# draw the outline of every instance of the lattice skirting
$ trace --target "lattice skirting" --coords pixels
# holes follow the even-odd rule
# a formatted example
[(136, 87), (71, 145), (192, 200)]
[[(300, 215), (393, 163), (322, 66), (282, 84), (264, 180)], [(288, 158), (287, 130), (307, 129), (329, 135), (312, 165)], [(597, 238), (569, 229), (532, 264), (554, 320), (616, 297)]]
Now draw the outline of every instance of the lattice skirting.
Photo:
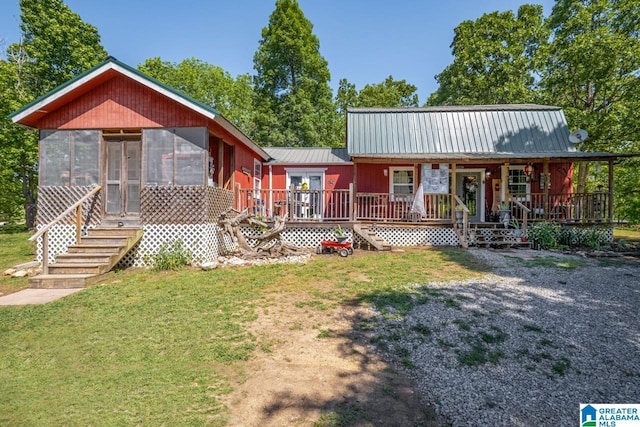
[(424, 245), (443, 246), (458, 246), (461, 244), (458, 236), (453, 228), (426, 226), (407, 228), (403, 227), (383, 226), (377, 225), (372, 229), (376, 231), (376, 235), (394, 246), (420, 246)]
[[(69, 245), (75, 244), (76, 238), (76, 225), (62, 224), (52, 226), (48, 233), (49, 239), (49, 262), (53, 264), (57, 255), (62, 253), (66, 253)], [(41, 236), (37, 241), (36, 257), (39, 262), (42, 262), (43, 258), (42, 244), (43, 240)], [(38, 225), (37, 229), (39, 230), (44, 226)]]
[(193, 263), (197, 264), (215, 259), (218, 255), (232, 247), (231, 242), (224, 240), (217, 224), (148, 224), (143, 226), (143, 236), (141, 240), (119, 263), (119, 267), (136, 266), (151, 266), (153, 262), (153, 256), (157, 254), (163, 244), (170, 244), (178, 240), (182, 240), (184, 247), (191, 252)]
[[(394, 246), (412, 246), (429, 245), (440, 246), (445, 245), (456, 246), (460, 245), (460, 241), (453, 228), (433, 227), (422, 227), (410, 228), (387, 226), (375, 226), (376, 234)], [(298, 247), (309, 248), (316, 248), (322, 240), (334, 240), (334, 226), (329, 227), (294, 227), (287, 228), (281, 235), (283, 240)], [(355, 243), (364, 243), (363, 239), (353, 233), (352, 229), (342, 226), (344, 234)], [(242, 227), (242, 231), (251, 245), (255, 244), (255, 240), (251, 239), (251, 235), (256, 235), (260, 233), (248, 227)]]

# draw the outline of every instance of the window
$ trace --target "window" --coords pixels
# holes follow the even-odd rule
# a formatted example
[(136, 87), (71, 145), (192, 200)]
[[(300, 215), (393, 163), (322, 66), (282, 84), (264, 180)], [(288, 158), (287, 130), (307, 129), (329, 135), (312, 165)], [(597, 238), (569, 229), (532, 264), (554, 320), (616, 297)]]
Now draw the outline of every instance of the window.
[(206, 127), (200, 128), (150, 129), (144, 129), (144, 135), (146, 155), (146, 183), (152, 185), (159, 185), (166, 186), (170, 185), (199, 186), (205, 185), (207, 176), (208, 160), (207, 145), (208, 139)]
[(412, 194), (414, 187), (414, 171), (413, 167), (391, 167), (389, 170), (389, 177), (390, 181), (389, 188), (390, 195), (399, 194)]
[(525, 173), (523, 166), (510, 166), (508, 173), (508, 186), (509, 194), (517, 200), (520, 201), (530, 201), (530, 192), (531, 192), (529, 179)]
[(41, 131), (40, 138), (40, 185), (47, 186), (78, 186), (99, 184), (99, 161), (100, 131), (94, 130), (77, 130), (75, 131)]
[(253, 177), (254, 185), (254, 198), (260, 198), (261, 187), (262, 169), (262, 165), (260, 161), (256, 159), (254, 159), (254, 179)]

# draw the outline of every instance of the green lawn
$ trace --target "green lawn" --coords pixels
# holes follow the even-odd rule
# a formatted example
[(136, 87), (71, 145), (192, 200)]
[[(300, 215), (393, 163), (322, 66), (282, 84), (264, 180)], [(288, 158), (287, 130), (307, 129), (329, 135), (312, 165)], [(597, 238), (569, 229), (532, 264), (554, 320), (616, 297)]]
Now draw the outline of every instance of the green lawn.
[[(394, 304), (400, 310), (410, 308), (410, 284), (476, 276), (483, 273), (482, 266), (472, 264), (464, 250), (442, 250), (410, 250), (402, 254), (357, 252), (351, 257), (317, 256), (308, 265), (275, 265), (245, 268), (221, 269), (205, 272), (193, 269), (154, 273), (142, 270), (117, 272), (112, 282), (88, 289), (58, 301), (41, 306), (0, 307), (0, 425), (38, 426), (43, 425), (168, 425), (224, 425), (227, 413), (221, 398), (230, 391), (230, 378), (243, 372), (243, 365), (266, 338), (251, 336), (247, 327), (256, 317), (257, 310), (266, 310), (274, 299), (306, 301), (310, 310), (326, 310), (341, 304), (356, 302)], [(2, 256), (1, 265), (12, 262), (6, 260), (13, 251), (7, 250)], [(22, 240), (15, 239), (15, 246), (22, 246)]]
[(640, 241), (640, 231), (629, 228), (614, 228), (613, 233), (614, 231), (614, 239), (622, 239), (630, 241)]
[[(28, 239), (32, 233), (23, 230), (24, 227), (8, 226), (0, 227), (0, 274), (13, 266), (35, 260), (35, 245), (29, 242)], [(14, 292), (22, 288), (27, 287), (27, 278), (15, 278), (0, 275), (0, 293), (4, 294)]]

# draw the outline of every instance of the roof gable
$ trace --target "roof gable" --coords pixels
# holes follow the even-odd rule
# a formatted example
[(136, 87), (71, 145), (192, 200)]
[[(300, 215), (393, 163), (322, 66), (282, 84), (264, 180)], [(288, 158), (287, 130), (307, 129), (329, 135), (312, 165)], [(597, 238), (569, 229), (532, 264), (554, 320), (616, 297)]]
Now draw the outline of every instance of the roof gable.
[(193, 98), (142, 73), (136, 69), (125, 64), (110, 56), (103, 62), (88, 70), (33, 101), (9, 116), (14, 122), (32, 126), (36, 119), (47, 113), (46, 109), (57, 104), (59, 100), (77, 93), (83, 93), (108, 79), (116, 73), (123, 75), (149, 88), (210, 119), (215, 119), (220, 113), (215, 109)]
[(219, 124), (224, 130), (228, 132), (265, 160), (269, 160), (269, 155), (238, 128), (220, 114), (218, 110), (148, 76), (138, 70), (123, 63), (110, 56), (103, 62), (90, 69), (35, 100), (9, 116), (14, 122), (35, 128), (39, 119), (76, 98), (98, 86), (117, 75), (122, 75), (202, 116)]
[(562, 109), (558, 107), (525, 104), (521, 105), (495, 105), (393, 109), (350, 109), (347, 114), (347, 144), (349, 155), (353, 157), (422, 157), (426, 155), (455, 157), (465, 155), (499, 156), (503, 157), (516, 156), (520, 157), (576, 153), (576, 149), (569, 141), (569, 130)]

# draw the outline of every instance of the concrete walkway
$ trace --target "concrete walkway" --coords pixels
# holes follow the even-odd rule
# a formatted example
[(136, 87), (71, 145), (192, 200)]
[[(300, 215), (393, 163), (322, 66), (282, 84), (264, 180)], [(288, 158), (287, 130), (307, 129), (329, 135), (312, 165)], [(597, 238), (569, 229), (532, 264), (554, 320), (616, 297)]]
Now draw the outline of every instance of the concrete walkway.
[(84, 289), (85, 288), (59, 289), (34, 289), (28, 288), (14, 293), (3, 296), (0, 296), (0, 306), (32, 305), (43, 304), (54, 301)]

